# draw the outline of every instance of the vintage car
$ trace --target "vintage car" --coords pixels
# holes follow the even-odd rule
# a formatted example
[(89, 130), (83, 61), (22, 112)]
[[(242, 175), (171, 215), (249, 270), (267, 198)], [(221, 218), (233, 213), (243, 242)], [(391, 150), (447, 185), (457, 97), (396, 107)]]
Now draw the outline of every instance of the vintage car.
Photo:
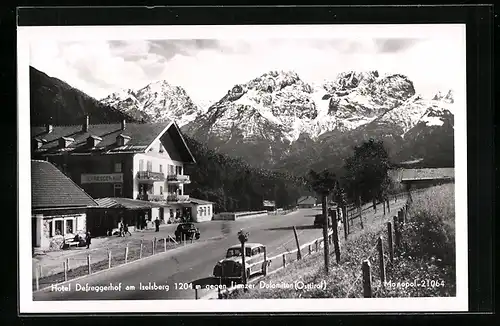
[(190, 240), (194, 239), (198, 240), (200, 237), (200, 232), (193, 223), (182, 223), (180, 224), (179, 224), (174, 234), (175, 236), (176, 241), (182, 241), (183, 239)]
[[(214, 268), (213, 273), (214, 277), (225, 279), (236, 279), (241, 280), (242, 276), (242, 266), (241, 243), (228, 248), (225, 258), (221, 259)], [(245, 243), (245, 263), (247, 280), (254, 275), (259, 273), (264, 274), (267, 269), (264, 260), (266, 248), (263, 244), (257, 243)], [(267, 261), (267, 267), (269, 267), (271, 262)], [(258, 262), (263, 262), (255, 265), (252, 265)]]

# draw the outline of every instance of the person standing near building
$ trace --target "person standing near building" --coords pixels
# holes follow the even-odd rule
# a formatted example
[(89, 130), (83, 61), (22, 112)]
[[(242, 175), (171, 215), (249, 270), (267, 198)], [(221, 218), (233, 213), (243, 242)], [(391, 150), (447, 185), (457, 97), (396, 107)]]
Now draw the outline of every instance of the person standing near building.
[(91, 243), (91, 235), (90, 231), (87, 231), (86, 234), (85, 243), (86, 241), (86, 247), (88, 250)]
[(125, 223), (124, 225), (123, 223), (123, 235), (126, 236), (126, 234), (129, 234), (131, 237), (132, 235), (129, 230), (128, 227), (129, 226)]
[(159, 229), (160, 221), (158, 217), (156, 217), (155, 222), (155, 232), (159, 232)]

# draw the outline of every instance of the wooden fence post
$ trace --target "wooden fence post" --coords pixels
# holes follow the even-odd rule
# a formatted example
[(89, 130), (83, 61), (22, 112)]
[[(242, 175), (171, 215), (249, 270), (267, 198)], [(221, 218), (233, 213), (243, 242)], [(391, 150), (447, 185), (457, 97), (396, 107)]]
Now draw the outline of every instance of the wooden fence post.
[(387, 214), (386, 213), (386, 207), (385, 202), (386, 201), (382, 200), (383, 208), (383, 215)]
[(346, 215), (348, 214), (345, 214), (346, 210), (347, 209), (343, 208), (343, 220), (342, 223), (343, 221), (344, 236), (346, 241), (348, 237), (348, 228), (347, 221), (347, 217)]
[(195, 289), (195, 300), (199, 299), (198, 298), (198, 289), (195, 285), (194, 291)]
[(317, 239), (315, 242), (316, 251), (320, 250), (319, 249), (319, 243)]
[(379, 259), (380, 277), (382, 284), (382, 286), (384, 286), (385, 280), (385, 265), (384, 258), (383, 239), (381, 235), (378, 240), (378, 247)]
[(111, 268), (111, 264), (112, 256), (110, 248), (108, 251), (108, 269)]
[(282, 256), (283, 264), (283, 268), (287, 267), (286, 266), (286, 255), (285, 252)]
[(125, 265), (128, 261), (128, 258), (129, 246), (127, 242), (125, 250)]
[(364, 298), (371, 298), (372, 296), (371, 281), (371, 277), (370, 264), (369, 260), (365, 260), (362, 264), (363, 285), (363, 290)]
[(299, 241), (297, 233), (296, 228), (297, 227), (293, 226), (293, 230), (296, 243), (297, 249), (297, 258), (299, 261), (302, 257)]
[(267, 274), (268, 261), (267, 260), (267, 251), (265, 246), (264, 249), (264, 260), (263, 275), (266, 276)]
[(309, 244), (308, 247), (308, 254), (311, 255), (312, 251), (311, 244)]
[(390, 201), (388, 197), (384, 200), (386, 200), (388, 211), (389, 214), (390, 212)]
[(394, 258), (393, 238), (392, 230), (392, 226), (390, 221), (388, 222), (387, 223), (388, 242), (389, 253), (390, 261), (393, 262)]
[(70, 258), (67, 258), (66, 261), (67, 268), (68, 272), (70, 269), (70, 265), (69, 261), (70, 263)]
[(36, 286), (36, 290), (39, 290), (39, 279), (41, 276), (41, 265), (36, 265), (35, 274), (35, 280)]
[(91, 258), (89, 253), (87, 256), (88, 273), (89, 274), (91, 274)]
[(143, 254), (143, 240), (141, 240), (140, 247), (139, 259), (141, 259)]
[(168, 251), (167, 250), (167, 242), (166, 238), (162, 239), (164, 240), (164, 252)]
[(395, 248), (398, 249), (400, 245), (399, 225), (398, 217), (394, 216), (393, 218), (394, 234), (395, 239), (394, 244), (395, 242)]
[(360, 221), (360, 225), (363, 230), (364, 228), (362, 217), (361, 199), (361, 195), (359, 198), (358, 204), (358, 208)]
[[(404, 210), (403, 208), (399, 210), (398, 213), (398, 223), (402, 224), (404, 221)], [(400, 229), (399, 227), (398, 229)]]
[(332, 226), (333, 231), (332, 236), (334, 247), (334, 249), (337, 265), (340, 261), (340, 250), (338, 232), (338, 226), (337, 219), (334, 213), (332, 213), (332, 220), (334, 220), (334, 222)]
[(64, 274), (64, 281), (67, 281), (68, 279), (67, 271), (68, 273), (67, 261), (65, 261), (63, 262)]
[(156, 240), (156, 236), (152, 241), (152, 255), (156, 254), (155, 253)]

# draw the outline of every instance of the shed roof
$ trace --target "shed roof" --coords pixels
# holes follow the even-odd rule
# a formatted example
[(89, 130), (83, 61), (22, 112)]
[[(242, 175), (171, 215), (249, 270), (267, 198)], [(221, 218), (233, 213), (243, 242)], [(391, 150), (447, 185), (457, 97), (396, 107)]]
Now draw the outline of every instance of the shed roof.
[(95, 200), (98, 204), (98, 208), (117, 209), (130, 209), (128, 210), (146, 209), (160, 207), (164, 207), (165, 205), (153, 202), (147, 201), (137, 200), (128, 198), (114, 197), (107, 197), (105, 198), (99, 198)]
[(98, 205), (96, 201), (68, 177), (52, 164), (46, 161), (31, 160), (31, 181), (32, 209), (43, 209), (73, 207), (92, 207)]

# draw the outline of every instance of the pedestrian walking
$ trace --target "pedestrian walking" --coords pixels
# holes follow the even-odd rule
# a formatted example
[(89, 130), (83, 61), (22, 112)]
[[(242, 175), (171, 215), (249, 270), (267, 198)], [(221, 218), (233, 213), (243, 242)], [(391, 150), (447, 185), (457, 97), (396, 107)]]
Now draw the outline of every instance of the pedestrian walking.
[(86, 247), (88, 250), (91, 243), (91, 235), (90, 231), (87, 231), (86, 234), (85, 243), (86, 241)]
[(123, 228), (124, 232), (124, 237), (127, 233), (128, 234), (131, 236), (132, 235), (129, 230), (128, 227), (127, 223), (126, 225), (125, 223)]
[(119, 229), (119, 235), (120, 237), (124, 236), (124, 226), (122, 221), (120, 221), (118, 225)]
[(159, 229), (160, 221), (158, 217), (155, 219), (155, 232), (159, 232)]

